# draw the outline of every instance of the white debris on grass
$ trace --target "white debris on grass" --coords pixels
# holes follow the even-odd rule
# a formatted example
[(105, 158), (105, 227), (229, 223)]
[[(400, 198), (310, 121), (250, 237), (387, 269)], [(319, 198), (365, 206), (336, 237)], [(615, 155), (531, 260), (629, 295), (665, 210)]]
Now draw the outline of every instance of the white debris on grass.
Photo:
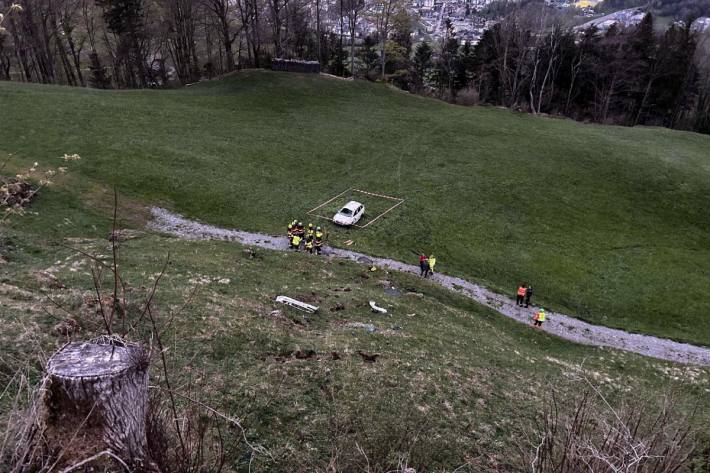
[(188, 280), (189, 283), (193, 285), (207, 285), (212, 283), (216, 283), (224, 285), (230, 284), (231, 280), (228, 278), (217, 277), (213, 277), (202, 275), (195, 275)]
[(656, 366), (657, 370), (667, 377), (675, 381), (681, 381), (685, 383), (696, 384), (705, 384), (710, 383), (709, 373), (707, 371), (700, 368), (689, 366), (684, 367), (666, 366)]

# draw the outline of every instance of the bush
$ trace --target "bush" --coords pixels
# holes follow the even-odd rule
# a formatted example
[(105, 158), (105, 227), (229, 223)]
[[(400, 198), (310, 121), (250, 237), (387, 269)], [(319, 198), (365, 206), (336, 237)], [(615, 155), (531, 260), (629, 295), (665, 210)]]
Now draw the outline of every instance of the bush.
[(471, 106), (478, 105), (480, 102), (478, 91), (472, 87), (467, 88), (463, 89), (456, 94), (455, 101), (456, 104), (467, 106)]
[(574, 399), (559, 399), (553, 389), (540, 424), (533, 433), (527, 432), (523, 436), (531, 440), (523, 456), (523, 467), (530, 467), (534, 473), (574, 473), (582, 471), (593, 471), (597, 473), (613, 473), (623, 471), (665, 473), (690, 470), (693, 459), (697, 459), (699, 453), (696, 441), (700, 436), (702, 421), (698, 419), (696, 410), (682, 407), (673, 395), (666, 395), (662, 399), (645, 402), (638, 399), (621, 400), (616, 408), (595, 388), (591, 386)]

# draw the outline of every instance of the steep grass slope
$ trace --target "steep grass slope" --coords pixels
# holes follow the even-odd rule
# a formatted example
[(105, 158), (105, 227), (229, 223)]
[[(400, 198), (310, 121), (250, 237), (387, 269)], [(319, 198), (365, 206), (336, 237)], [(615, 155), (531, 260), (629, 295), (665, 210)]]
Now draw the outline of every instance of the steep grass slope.
[(561, 120), (543, 119), (496, 109), (459, 107), (411, 96), (368, 83), (353, 83), (312, 76), (249, 71), (224, 80), (175, 91), (99, 91), (0, 83), (0, 153), (15, 153), (17, 163), (48, 162), (65, 153), (80, 153), (84, 159), (76, 164), (76, 187), (90, 192), (97, 185), (117, 184), (120, 192), (144, 203), (162, 203), (184, 214), (216, 224), (279, 233), (292, 218), (307, 219), (305, 211), (350, 187), (406, 198), (405, 204), (367, 229), (346, 231), (329, 227), (333, 245), (351, 238), (359, 251), (411, 260), (411, 249), (437, 253), (440, 270), (481, 281), (505, 292), (523, 280), (535, 287), (537, 301), (597, 323), (710, 345), (706, 298), (710, 281), (709, 266), (710, 137), (659, 129), (592, 126)]
[[(528, 472), (531, 453), (540, 441), (539, 422), (553, 394), (562, 413), (572, 414), (571, 406), (591, 384), (617, 408), (622, 404), (643, 405), (652, 416), (666, 393), (673, 393), (679, 412), (697, 411), (692, 426), (707, 433), (710, 398), (710, 369), (677, 365), (622, 352), (573, 344), (510, 320), (420, 278), (396, 272), (371, 271), (364, 265), (301, 254), (287, 254), (256, 249), (255, 253), (228, 242), (187, 242), (130, 229), (118, 247), (120, 266), (128, 291), (128, 318), (134, 322), (169, 253), (171, 259), (154, 300), (154, 314), (161, 328), (174, 389), (243, 422), (249, 442), (266, 447), (271, 455), (251, 455), (238, 430), (221, 423), (225, 447), (225, 471), (314, 472), (387, 472), (410, 466), (421, 472)], [(35, 382), (42, 371), (41, 359), (63, 345), (68, 338), (52, 328), (69, 315), (79, 324), (73, 339), (88, 339), (103, 331), (94, 301), (89, 253), (109, 263), (111, 248), (105, 236), (111, 223), (99, 212), (78, 203), (81, 196), (65, 191), (67, 182), (61, 177), (32, 206), (33, 213), (14, 219), (4, 233), (12, 244), (7, 264), (0, 266), (0, 387), (0, 427), (14, 400), (23, 367)], [(306, 315), (273, 302), (277, 294), (286, 294), (321, 306), (319, 314)], [(154, 354), (150, 386), (164, 386), (159, 355)], [(130, 337), (150, 343), (145, 320)], [(369, 299), (389, 309), (388, 316), (371, 313)], [(706, 471), (707, 461), (699, 450), (694, 471)], [(380, 355), (375, 363), (364, 362), (358, 351)], [(131, 219), (124, 197), (121, 215)], [(121, 316), (114, 329), (123, 333)], [(210, 436), (210, 447), (219, 443), (219, 438)], [(62, 285), (46, 279), (50, 272)], [(179, 396), (179, 406), (191, 405)]]

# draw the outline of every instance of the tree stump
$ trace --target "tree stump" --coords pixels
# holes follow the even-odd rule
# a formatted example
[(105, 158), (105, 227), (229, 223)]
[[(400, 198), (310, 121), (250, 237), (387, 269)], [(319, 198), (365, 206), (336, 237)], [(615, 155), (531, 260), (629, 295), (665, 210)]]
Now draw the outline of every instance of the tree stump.
[(50, 358), (47, 365), (48, 380), (45, 401), (45, 437), (51, 449), (61, 454), (61, 463), (81, 460), (100, 451), (109, 450), (133, 467), (144, 464), (146, 452), (146, 422), (149, 355), (142, 346), (124, 342), (117, 337), (103, 337), (87, 342), (75, 342), (67, 344)]

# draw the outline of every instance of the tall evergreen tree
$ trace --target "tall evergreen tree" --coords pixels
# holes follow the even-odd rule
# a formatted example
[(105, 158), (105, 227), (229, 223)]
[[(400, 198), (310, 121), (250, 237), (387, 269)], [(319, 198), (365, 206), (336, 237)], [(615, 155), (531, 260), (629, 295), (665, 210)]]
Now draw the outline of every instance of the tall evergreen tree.
[(362, 46), (358, 54), (362, 67), (362, 73), (365, 77), (370, 78), (370, 73), (377, 65), (379, 61), (379, 57), (376, 48), (378, 42), (369, 35), (364, 38)]
[(107, 89), (111, 88), (111, 80), (107, 73), (106, 67), (102, 65), (98, 55), (95, 51), (90, 54), (90, 75), (89, 82), (92, 87), (100, 89)]
[(427, 42), (422, 42), (416, 48), (412, 62), (412, 72), (411, 76), (412, 88), (416, 91), (422, 91), (425, 87), (427, 83), (427, 79), (432, 65), (432, 61), (433, 51)]

